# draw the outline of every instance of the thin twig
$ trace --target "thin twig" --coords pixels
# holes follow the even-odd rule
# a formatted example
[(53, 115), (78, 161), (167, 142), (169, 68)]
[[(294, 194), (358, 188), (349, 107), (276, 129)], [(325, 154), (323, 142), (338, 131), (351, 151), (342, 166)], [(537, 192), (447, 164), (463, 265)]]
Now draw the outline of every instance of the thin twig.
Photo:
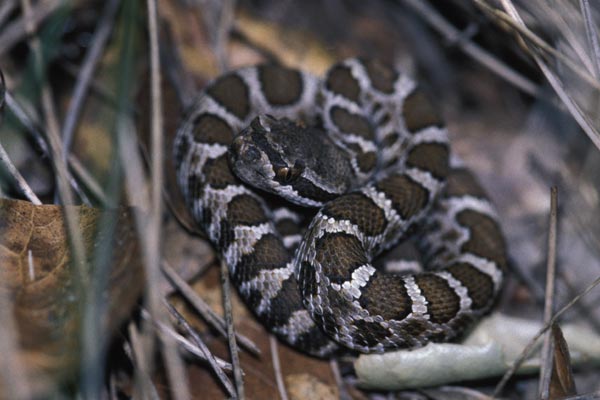
[(105, 7), (95, 32), (91, 41), (92, 45), (86, 53), (83, 63), (76, 81), (72, 96), (70, 98), (69, 106), (64, 121), (62, 133), (63, 149), (63, 159), (66, 161), (68, 157), (73, 139), (73, 134), (81, 113), (82, 108), (94, 73), (99, 60), (101, 57), (106, 43), (113, 28), (116, 13), (121, 0), (110, 0)]
[(235, 396), (235, 388), (229, 379), (218, 365), (214, 356), (199, 336), (186, 320), (172, 305), (165, 301), (164, 302), (165, 305), (178, 322), (188, 334), (196, 345), (202, 352), (223, 386), (224, 386), (230, 396)]
[[(151, 318), (149, 312), (143, 309), (141, 315), (146, 321), (152, 324), (154, 328), (161, 331), (161, 334), (171, 336), (175, 342), (180, 345), (180, 347), (192, 355), (203, 361), (207, 361), (207, 360), (203, 352), (198, 347), (183, 336), (176, 332), (172, 325), (173, 324), (154, 321)], [(216, 363), (222, 370), (232, 371), (232, 365), (221, 358), (215, 357)]]
[[(226, 329), (227, 325), (224, 319), (213, 311), (210, 307), (177, 273), (166, 261), (162, 261), (162, 270), (165, 275), (173, 285), (208, 323), (218, 331), (223, 337), (227, 337)], [(236, 331), (236, 338), (242, 346), (255, 355), (260, 355), (260, 349), (249, 339)]]
[[(548, 244), (547, 262), (546, 271), (546, 288), (543, 323), (546, 324), (550, 321), (553, 312), (556, 274), (556, 256), (557, 234), (557, 186), (551, 187)], [(545, 335), (541, 352), (541, 363), (539, 384), (538, 391), (539, 398), (543, 399), (547, 399), (549, 395), (549, 388), (552, 369), (552, 333), (550, 329)]]
[(282, 374), (279, 355), (278, 348), (278, 344), (277, 340), (273, 334), (269, 334), (270, 349), (274, 372), (276, 380), (278, 390), (281, 400), (288, 400), (287, 392), (283, 378), (283, 374)]
[(509, 66), (467, 38), (457, 41), (455, 39), (461, 37), (461, 32), (446, 20), (426, 2), (419, 0), (402, 0), (408, 5), (426, 21), (431, 26), (448, 39), (456, 43), (456, 45), (468, 55), (488, 68), (499, 76), (523, 91), (535, 97), (540, 97), (542, 92), (536, 84), (514, 70)]
[(233, 322), (233, 317), (231, 299), (231, 292), (228, 267), (226, 262), (222, 259), (221, 264), (221, 280), (223, 292), (223, 298), (225, 318), (227, 325), (227, 334), (230, 352), (237, 395), (238, 399), (243, 400), (245, 397), (244, 391), (243, 374), (239, 359), (238, 349)]

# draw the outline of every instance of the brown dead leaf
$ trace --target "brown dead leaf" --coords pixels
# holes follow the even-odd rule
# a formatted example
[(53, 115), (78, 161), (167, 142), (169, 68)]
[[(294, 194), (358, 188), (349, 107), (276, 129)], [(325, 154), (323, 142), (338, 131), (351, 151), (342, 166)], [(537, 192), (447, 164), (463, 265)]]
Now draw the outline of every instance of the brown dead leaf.
[(554, 350), (552, 372), (549, 388), (549, 399), (552, 400), (561, 399), (565, 397), (571, 396), (576, 394), (575, 383), (573, 377), (569, 351), (568, 346), (563, 336), (562, 331), (558, 325), (554, 324), (552, 327), (552, 337)]
[[(97, 334), (99, 338), (113, 333), (130, 313), (142, 290), (142, 268), (130, 210), (103, 211), (83, 206), (62, 207), (53, 205), (36, 206), (24, 201), (0, 199), (0, 300), (7, 303), (2, 306), (12, 310), (18, 347), (14, 355), (24, 369), (26, 384), (38, 393), (49, 393), (57, 384), (75, 376), (80, 367), (81, 307), (85, 300), (79, 293), (89, 294), (95, 283), (91, 278), (93, 271), (86, 267), (82, 282), (77, 282), (72, 266), (63, 213), (66, 207), (79, 217), (79, 228), (85, 244), (87, 265), (93, 265), (93, 250), (104, 240), (111, 240), (112, 254), (110, 258), (107, 285), (101, 298), (106, 299), (106, 315), (101, 320), (101, 329)], [(114, 218), (116, 228), (110, 237), (105, 234), (96, 234), (99, 221), (105, 217)], [(0, 393), (7, 393), (0, 383)]]

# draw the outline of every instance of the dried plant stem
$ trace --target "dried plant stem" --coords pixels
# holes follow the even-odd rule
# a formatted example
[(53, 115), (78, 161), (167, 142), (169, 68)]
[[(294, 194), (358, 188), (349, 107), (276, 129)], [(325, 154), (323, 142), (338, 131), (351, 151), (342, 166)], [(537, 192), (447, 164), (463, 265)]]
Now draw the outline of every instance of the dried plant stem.
[(235, 329), (233, 323), (233, 316), (231, 298), (231, 287), (229, 277), (229, 271), (226, 263), (223, 259), (221, 262), (221, 280), (223, 291), (223, 299), (225, 315), (225, 319), (227, 324), (228, 341), (233, 369), (234, 379), (236, 387), (237, 398), (241, 400), (245, 398), (243, 379), (243, 374), (239, 359), (239, 353), (235, 333)]
[[(196, 293), (177, 273), (166, 261), (162, 261), (162, 270), (165, 275), (173, 285), (190, 303), (203, 318), (223, 336), (227, 337), (226, 327), (227, 327), (225, 320), (213, 311), (207, 303), (199, 297)], [(236, 338), (242, 346), (255, 355), (260, 355), (260, 349), (248, 338), (236, 332)]]
[(91, 42), (92, 44), (86, 54), (79, 72), (71, 98), (64, 122), (62, 131), (63, 159), (67, 161), (68, 156), (73, 139), (75, 128), (80, 116), (81, 112), (89, 87), (91, 81), (98, 62), (101, 57), (106, 43), (113, 28), (116, 13), (121, 0), (110, 0), (106, 5)]
[[(195, 356), (204, 361), (208, 361), (207, 360), (203, 352), (186, 338), (175, 331), (174, 327), (169, 323), (165, 323), (152, 320), (148, 311), (142, 309), (142, 315), (145, 320), (153, 325), (155, 329), (160, 330), (162, 334), (171, 336), (175, 342), (180, 345), (182, 349), (188, 351), (191, 355)], [(229, 371), (233, 369), (231, 364), (219, 358), (215, 357), (216, 363), (221, 369)]]
[[(549, 231), (548, 238), (548, 246), (546, 274), (546, 287), (543, 322), (546, 324), (550, 321), (553, 313), (556, 272), (556, 257), (557, 235), (557, 189), (555, 186), (551, 188), (550, 205)], [(540, 377), (538, 391), (539, 398), (543, 399), (547, 399), (549, 395), (549, 388), (552, 369), (552, 333), (550, 329), (545, 333), (541, 354), (541, 360)]]
[(196, 345), (201, 351), (221, 383), (225, 388), (230, 396), (235, 396), (235, 388), (218, 364), (214, 356), (199, 336), (180, 313), (170, 304), (165, 301), (165, 304), (167, 308), (192, 339)]
[(36, 205), (41, 205), (42, 203), (40, 200), (35, 194), (18, 170), (14, 165), (10, 159), (8, 154), (0, 142), (0, 163), (2, 163), (8, 172), (13, 178), (21, 191), (30, 202)]

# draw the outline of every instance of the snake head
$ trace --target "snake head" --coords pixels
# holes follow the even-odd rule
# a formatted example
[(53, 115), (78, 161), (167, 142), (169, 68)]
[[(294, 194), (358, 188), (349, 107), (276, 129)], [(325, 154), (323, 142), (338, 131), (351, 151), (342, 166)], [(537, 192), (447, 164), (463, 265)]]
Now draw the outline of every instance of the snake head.
[(316, 128), (301, 126), (285, 118), (280, 119), (264, 114), (255, 118), (246, 129), (242, 130), (234, 139), (230, 149), (230, 164), (235, 174), (242, 180), (252, 186), (278, 195), (293, 203), (305, 206), (318, 206), (344, 192), (349, 185), (345, 179), (340, 180), (337, 174), (341, 172), (345, 177), (350, 167), (349, 161), (344, 154), (339, 154), (325, 132)]

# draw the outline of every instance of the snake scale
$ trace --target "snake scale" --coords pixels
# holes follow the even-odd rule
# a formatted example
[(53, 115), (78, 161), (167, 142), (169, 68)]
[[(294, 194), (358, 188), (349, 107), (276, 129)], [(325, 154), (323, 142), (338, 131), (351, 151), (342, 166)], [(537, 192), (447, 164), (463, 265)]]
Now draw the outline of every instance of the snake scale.
[[(271, 332), (292, 346), (313, 355), (327, 356), (341, 346), (364, 353), (420, 346), (430, 341), (447, 341), (462, 333), (471, 322), (490, 309), (501, 287), (507, 264), (505, 245), (494, 210), (476, 179), (449, 151), (447, 132), (439, 115), (413, 80), (399, 71), (375, 61), (352, 58), (333, 65), (322, 80), (307, 73), (271, 63), (234, 70), (209, 83), (189, 109), (177, 131), (174, 152), (178, 181), (194, 218), (227, 263), (241, 297)], [(372, 266), (375, 256), (410, 237), (415, 237), (425, 269), (417, 273), (397, 274)], [(302, 227), (302, 214), (295, 208), (283, 208), (273, 193), (296, 204), (318, 208), (307, 227)]]

